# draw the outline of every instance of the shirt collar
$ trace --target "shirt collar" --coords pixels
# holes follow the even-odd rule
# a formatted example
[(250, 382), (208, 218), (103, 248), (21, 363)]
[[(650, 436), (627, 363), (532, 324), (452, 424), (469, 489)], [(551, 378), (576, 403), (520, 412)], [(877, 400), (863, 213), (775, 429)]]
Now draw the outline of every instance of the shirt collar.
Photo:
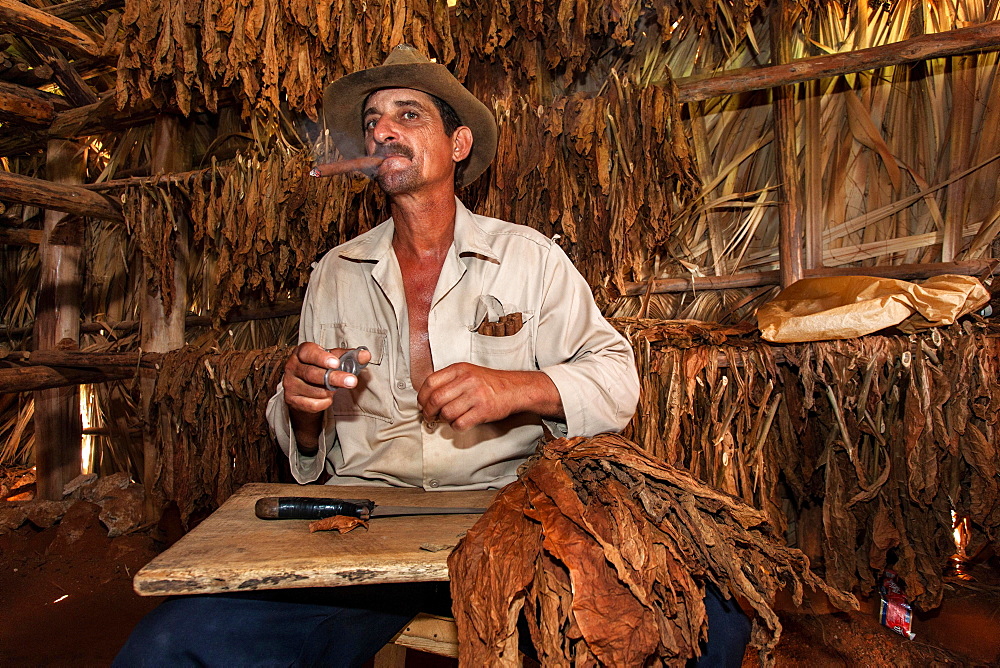
[[(499, 262), (499, 258), (488, 243), (488, 237), (478, 223), (474, 215), (456, 197), (456, 214), (453, 246), (459, 255), (477, 255)], [(390, 218), (382, 224), (362, 235), (342, 245), (339, 251), (340, 256), (348, 259), (360, 261), (380, 261), (391, 249), (395, 222)]]

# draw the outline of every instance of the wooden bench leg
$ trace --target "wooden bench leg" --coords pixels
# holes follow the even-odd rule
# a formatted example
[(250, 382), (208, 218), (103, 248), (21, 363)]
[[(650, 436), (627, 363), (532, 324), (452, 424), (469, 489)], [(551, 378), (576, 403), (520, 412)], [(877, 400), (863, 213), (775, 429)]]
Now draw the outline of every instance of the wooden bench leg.
[(406, 647), (389, 642), (374, 656), (374, 668), (404, 668), (406, 659)]

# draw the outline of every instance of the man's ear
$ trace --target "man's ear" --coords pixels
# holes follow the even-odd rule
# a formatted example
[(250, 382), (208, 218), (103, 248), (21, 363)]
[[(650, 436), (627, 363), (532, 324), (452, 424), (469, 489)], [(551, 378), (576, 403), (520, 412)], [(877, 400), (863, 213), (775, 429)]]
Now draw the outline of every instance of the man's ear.
[(466, 126), (461, 126), (457, 128), (452, 136), (453, 148), (453, 160), (457, 163), (467, 158), (471, 151), (473, 143), (473, 136), (470, 128)]

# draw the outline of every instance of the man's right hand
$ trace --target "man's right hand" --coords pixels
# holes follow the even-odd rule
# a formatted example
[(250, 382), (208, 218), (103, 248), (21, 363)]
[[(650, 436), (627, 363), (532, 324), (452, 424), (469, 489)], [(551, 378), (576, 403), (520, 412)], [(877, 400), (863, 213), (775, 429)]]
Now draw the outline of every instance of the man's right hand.
[[(340, 348), (327, 350), (312, 342), (306, 342), (297, 346), (286, 363), (282, 383), (285, 401), (288, 407), (299, 450), (305, 454), (314, 454), (318, 449), (318, 441), (322, 426), (322, 413), (332, 405), (334, 392), (327, 389), (324, 383), (324, 376), (331, 387), (340, 388), (354, 388), (359, 380), (355, 375), (335, 370), (339, 367), (339, 357), (347, 350)], [(371, 358), (370, 352), (362, 350), (358, 356), (358, 362), (367, 363)]]

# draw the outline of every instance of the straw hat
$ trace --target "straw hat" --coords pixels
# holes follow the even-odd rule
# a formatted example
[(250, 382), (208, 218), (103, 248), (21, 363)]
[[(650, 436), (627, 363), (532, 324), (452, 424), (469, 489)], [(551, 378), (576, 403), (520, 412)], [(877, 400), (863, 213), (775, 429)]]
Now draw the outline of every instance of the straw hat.
[(450, 105), (464, 125), (471, 129), (473, 136), (473, 146), (462, 177), (462, 186), (467, 185), (485, 171), (496, 155), (498, 130), (495, 119), (487, 107), (473, 95), (442, 65), (431, 62), (412, 46), (400, 45), (395, 48), (381, 65), (347, 75), (335, 81), (326, 88), (324, 95), (324, 114), (338, 148), (345, 157), (364, 155), (364, 135), (362, 125), (362, 106), (367, 96), (378, 90), (388, 88), (406, 88), (418, 90), (442, 99)]

